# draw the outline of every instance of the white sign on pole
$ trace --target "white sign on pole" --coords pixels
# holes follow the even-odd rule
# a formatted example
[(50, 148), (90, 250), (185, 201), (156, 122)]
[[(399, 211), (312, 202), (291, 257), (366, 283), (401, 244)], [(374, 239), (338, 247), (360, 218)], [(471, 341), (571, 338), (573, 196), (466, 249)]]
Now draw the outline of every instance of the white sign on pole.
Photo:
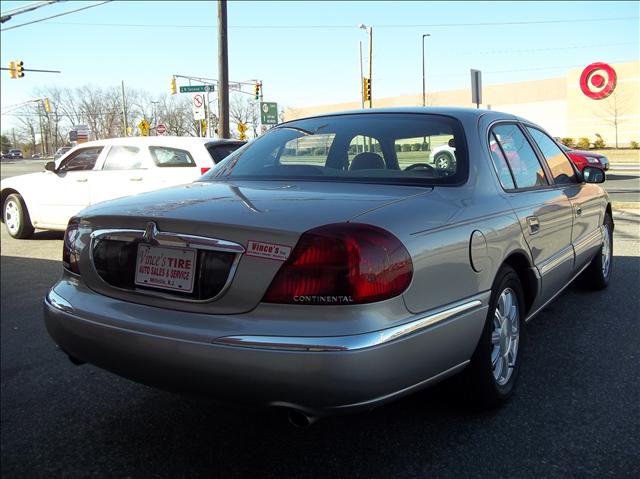
[(478, 109), (482, 101), (482, 90), (481, 71), (479, 70), (471, 69), (471, 81), (472, 99), (472, 103), (476, 103)]
[(193, 95), (192, 104), (194, 120), (205, 120), (205, 95), (202, 93), (197, 93)]

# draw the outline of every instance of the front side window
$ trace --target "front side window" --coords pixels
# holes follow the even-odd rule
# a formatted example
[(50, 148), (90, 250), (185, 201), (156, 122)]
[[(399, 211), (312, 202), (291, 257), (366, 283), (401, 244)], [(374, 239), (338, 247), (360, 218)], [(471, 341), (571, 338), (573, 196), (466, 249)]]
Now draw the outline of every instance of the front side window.
[(573, 168), (570, 162), (556, 143), (543, 132), (535, 128), (527, 127), (527, 129), (535, 141), (546, 160), (553, 177), (556, 184), (566, 184), (577, 183), (578, 181)]
[(140, 153), (140, 149), (136, 147), (119, 145), (116, 145), (111, 147), (108, 153), (103, 166), (102, 170), (121, 170), (140, 169), (142, 166), (142, 157)]
[[(432, 114), (391, 113), (374, 113), (327, 116), (294, 121), (277, 126), (244, 148), (232, 154), (201, 179), (294, 179), (318, 181), (333, 181), (405, 184), (432, 184), (453, 185), (465, 181), (468, 173), (468, 156), (463, 128), (455, 118)], [(440, 168), (429, 150), (429, 144), (443, 146), (454, 152), (456, 160)], [(455, 143), (455, 148), (447, 146)]]
[(59, 168), (59, 171), (83, 171), (92, 170), (103, 148), (102, 146), (99, 147), (85, 148), (78, 150), (66, 158)]
[(509, 166), (512, 173), (516, 188), (521, 189), (549, 185), (544, 171), (532, 147), (529, 143), (524, 134), (516, 124), (502, 124), (493, 128), (493, 134), (501, 151)]

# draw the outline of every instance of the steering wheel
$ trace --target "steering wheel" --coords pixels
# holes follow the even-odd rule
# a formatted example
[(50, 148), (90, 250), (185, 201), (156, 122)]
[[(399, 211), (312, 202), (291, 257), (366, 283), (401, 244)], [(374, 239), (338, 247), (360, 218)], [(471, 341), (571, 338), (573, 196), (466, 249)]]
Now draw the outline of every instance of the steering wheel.
[(428, 172), (432, 173), (435, 175), (437, 175), (435, 168), (434, 169), (431, 165), (424, 163), (417, 163), (409, 166), (405, 168), (405, 171), (409, 171), (417, 169), (424, 170)]

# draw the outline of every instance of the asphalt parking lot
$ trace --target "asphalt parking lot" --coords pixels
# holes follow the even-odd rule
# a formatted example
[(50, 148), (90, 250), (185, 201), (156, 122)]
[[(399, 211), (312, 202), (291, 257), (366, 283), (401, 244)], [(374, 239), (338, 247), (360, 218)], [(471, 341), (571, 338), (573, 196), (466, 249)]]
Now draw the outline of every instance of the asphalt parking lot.
[(636, 448), (640, 440), (640, 326), (640, 301), (636, 293), (640, 275), (640, 213), (630, 210), (616, 212), (615, 259), (612, 286), (606, 291), (591, 293), (572, 286), (528, 326), (528, 339), (517, 393), (504, 408), (490, 412), (476, 412), (457, 396), (455, 386), (447, 382), (366, 414), (325, 419), (304, 430), (291, 427), (281, 415), (272, 411), (243, 409), (206, 399), (175, 395), (136, 384), (89, 365), (75, 367), (55, 347), (45, 330), (40, 309), (43, 296), (60, 273), (61, 233), (40, 232), (31, 240), (13, 241), (2, 227), (1, 310), (1, 463), (3, 478), (46, 477), (173, 477), (519, 477), (640, 477), (640, 459)]

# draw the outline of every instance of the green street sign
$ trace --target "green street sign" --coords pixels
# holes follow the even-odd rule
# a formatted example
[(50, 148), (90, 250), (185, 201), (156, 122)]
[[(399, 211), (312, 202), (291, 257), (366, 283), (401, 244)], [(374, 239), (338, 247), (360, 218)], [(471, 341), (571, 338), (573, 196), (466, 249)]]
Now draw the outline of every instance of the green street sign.
[(278, 116), (277, 103), (273, 102), (260, 102), (261, 122), (262, 125), (278, 125)]
[(186, 93), (207, 92), (213, 92), (214, 90), (214, 85), (195, 85), (193, 86), (180, 86), (179, 89), (180, 93)]

